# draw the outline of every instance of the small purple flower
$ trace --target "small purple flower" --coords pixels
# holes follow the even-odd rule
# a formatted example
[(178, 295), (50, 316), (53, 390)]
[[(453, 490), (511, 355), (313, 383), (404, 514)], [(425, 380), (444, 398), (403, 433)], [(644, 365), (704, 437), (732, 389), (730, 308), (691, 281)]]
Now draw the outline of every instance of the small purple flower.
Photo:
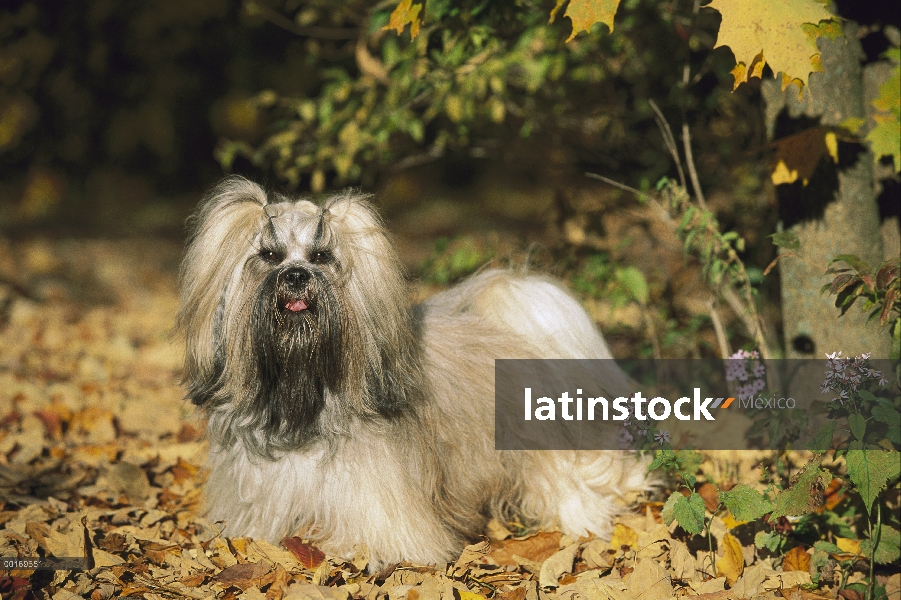
[(670, 434), (667, 432), (661, 429), (654, 436), (655, 441), (661, 446), (665, 443), (668, 443), (670, 440)]
[(760, 378), (764, 377), (766, 369), (762, 363), (756, 361), (752, 369), (752, 373), (755, 378)]

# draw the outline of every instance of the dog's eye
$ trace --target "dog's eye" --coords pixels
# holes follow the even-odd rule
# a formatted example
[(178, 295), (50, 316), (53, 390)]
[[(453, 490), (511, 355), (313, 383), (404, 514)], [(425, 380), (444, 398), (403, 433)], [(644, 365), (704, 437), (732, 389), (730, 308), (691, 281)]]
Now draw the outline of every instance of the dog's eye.
[(274, 250), (268, 249), (263, 249), (259, 251), (259, 256), (265, 261), (271, 264), (278, 264), (282, 262), (282, 258), (280, 254)]
[(327, 250), (320, 250), (312, 253), (310, 258), (310, 262), (317, 264), (322, 264), (330, 262), (332, 259), (332, 254)]

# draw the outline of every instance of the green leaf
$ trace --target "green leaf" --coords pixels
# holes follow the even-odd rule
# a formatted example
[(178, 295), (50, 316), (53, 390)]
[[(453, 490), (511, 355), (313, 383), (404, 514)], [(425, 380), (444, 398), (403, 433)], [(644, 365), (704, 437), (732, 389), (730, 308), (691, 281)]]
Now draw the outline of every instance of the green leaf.
[(809, 569), (812, 574), (811, 576), (813, 583), (818, 584), (822, 569), (831, 562), (828, 553), (820, 550), (815, 550), (811, 556)]
[(782, 540), (782, 536), (778, 533), (774, 531), (761, 531), (756, 534), (754, 540), (755, 546), (761, 549), (765, 548), (772, 552), (776, 552)]
[(886, 406), (882, 404), (879, 404), (874, 407), (872, 411), (873, 418), (878, 421), (882, 422), (895, 427), (901, 425), (901, 413), (893, 407)]
[(878, 542), (874, 556), (873, 540), (864, 540), (861, 544), (861, 550), (868, 558), (872, 558), (877, 564), (896, 564), (901, 556), (901, 532), (889, 526), (883, 524), (877, 531), (877, 537), (875, 538)]
[(873, 502), (878, 494), (885, 486), (888, 481), (894, 479), (901, 471), (901, 453), (894, 451), (870, 450), (849, 450), (846, 458), (847, 462), (848, 474), (860, 494), (868, 513), (872, 510)]
[(879, 402), (878, 398), (870, 392), (866, 390), (859, 390), (858, 393), (860, 397), (864, 400), (872, 402)]
[(671, 494), (661, 510), (661, 516), (667, 526), (671, 524), (675, 518), (674, 510), (676, 503), (679, 499), (684, 499), (684, 496), (680, 492), (676, 491)]
[(828, 421), (821, 426), (821, 427), (814, 438), (806, 444), (806, 449), (814, 451), (824, 451), (831, 448), (833, 436), (836, 426), (836, 421)]
[(870, 273), (870, 265), (855, 255), (847, 254), (843, 254), (834, 256), (830, 263), (831, 264), (840, 261), (847, 263), (852, 268), (859, 273)]
[(647, 303), (649, 298), (649, 290), (647, 282), (642, 272), (635, 267), (629, 266), (617, 270), (616, 275), (617, 280), (622, 284), (633, 298), (643, 305)]
[(792, 485), (778, 494), (775, 499), (775, 507), (770, 517), (771, 521), (783, 516), (798, 516), (810, 513), (818, 507), (816, 500), (820, 495), (825, 486), (832, 478), (830, 473), (820, 468), (818, 459), (806, 464), (802, 470), (793, 478)]
[(673, 511), (675, 518), (684, 530), (693, 535), (699, 534), (704, 529), (705, 511), (705, 506), (703, 498), (695, 492), (692, 492), (691, 496), (687, 498), (679, 494), (680, 497), (676, 500)]
[(692, 473), (697, 472), (703, 459), (703, 455), (699, 452), (695, 450), (680, 450), (675, 452), (675, 458), (678, 462), (682, 471)]
[(832, 543), (824, 541), (817, 541), (814, 545), (814, 551), (821, 551), (836, 554), (841, 554), (845, 552), (836, 545)]
[(719, 493), (719, 497), (721, 501), (729, 510), (735, 519), (742, 521), (751, 521), (757, 519), (773, 510), (773, 505), (764, 495), (745, 484), (740, 484), (731, 490)]
[(801, 246), (798, 236), (792, 231), (782, 231), (784, 232), (779, 232), (769, 235), (774, 245), (785, 248), (789, 250), (798, 250)]
[(859, 414), (853, 412), (848, 418), (850, 428), (852, 433), (858, 440), (863, 441), (866, 428), (866, 419)]

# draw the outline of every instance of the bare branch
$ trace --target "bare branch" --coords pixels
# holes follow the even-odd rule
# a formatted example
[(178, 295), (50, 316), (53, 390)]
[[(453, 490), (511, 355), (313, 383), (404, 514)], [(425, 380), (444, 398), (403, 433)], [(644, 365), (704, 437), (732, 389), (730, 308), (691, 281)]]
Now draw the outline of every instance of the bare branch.
[(720, 349), (721, 358), (726, 359), (730, 357), (732, 353), (729, 344), (724, 327), (716, 306), (715, 298), (712, 297), (708, 302), (708, 308), (710, 313), (711, 319)]
[(693, 158), (693, 154), (691, 148), (691, 140), (689, 128), (687, 122), (684, 122), (682, 128), (683, 145), (688, 169), (695, 195), (699, 204), (704, 210), (710, 212), (701, 188), (699, 179)]
[(254, 4), (254, 10), (258, 12), (261, 16), (271, 23), (285, 30), (300, 36), (332, 40), (349, 40), (357, 38), (359, 34), (359, 28), (341, 28), (317, 26), (301, 26), (297, 24), (292, 20), (273, 9), (267, 6), (260, 4)]
[(677, 168), (681, 184), (684, 190), (687, 188), (685, 176), (682, 167), (675, 138), (671, 129), (661, 110), (653, 99), (649, 99), (649, 103), (655, 113), (655, 120), (660, 130), (666, 145), (672, 157)]

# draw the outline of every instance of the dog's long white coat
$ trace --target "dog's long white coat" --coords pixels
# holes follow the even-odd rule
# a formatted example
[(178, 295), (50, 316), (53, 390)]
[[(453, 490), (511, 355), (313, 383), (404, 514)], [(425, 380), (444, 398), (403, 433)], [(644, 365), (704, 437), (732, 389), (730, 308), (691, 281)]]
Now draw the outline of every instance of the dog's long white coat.
[[(351, 194), (332, 197), (322, 205), (269, 197), (259, 186), (237, 177), (223, 182), (200, 208), (181, 272), (182, 304), (177, 325), (186, 342), (186, 379), (192, 399), (208, 406), (211, 447), (205, 497), (209, 518), (223, 522), (226, 535), (264, 538), (275, 543), (294, 532), (316, 540), (323, 550), (350, 558), (364, 544), (372, 567), (403, 560), (433, 564), (455, 559), (467, 538), (480, 534), (489, 517), (514, 517), (539, 526), (558, 526), (569, 535), (609, 535), (613, 517), (625, 508), (619, 497), (647, 487), (644, 466), (631, 455), (617, 452), (501, 451), (494, 450), (494, 360), (501, 358), (610, 358), (609, 350), (588, 315), (561, 285), (546, 277), (500, 270), (486, 271), (428, 300), (417, 324), (409, 318), (406, 287), (395, 251), (371, 205)], [(262, 387), (254, 342), (262, 335), (252, 314), (280, 310), (279, 301), (259, 296), (265, 279), (298, 267), (318, 276), (315, 293), (330, 293), (340, 307), (338, 328), (345, 337), (321, 342), (345, 349), (341, 357), (314, 345), (299, 366), (344, 364), (342, 390), (317, 398), (316, 427), (307, 429), (297, 422), (293, 431), (314, 436), (266, 458), (265, 443), (273, 425), (258, 415), (289, 414), (311, 419), (311, 412), (265, 413), (267, 406), (295, 406), (290, 386), (273, 404), (260, 403)], [(385, 409), (369, 382), (388, 373), (396, 375), (390, 385), (409, 386), (403, 410)], [(624, 375), (613, 367), (600, 378), (599, 387), (611, 393), (622, 387)], [(332, 330), (314, 317), (304, 332), (287, 328), (282, 331), (302, 337)], [(299, 386), (294, 361), (279, 381)], [(266, 262), (267, 245), (277, 241), (279, 260)], [(324, 246), (331, 259), (315, 262)], [(311, 311), (319, 319), (332, 313)], [(275, 421), (291, 430), (291, 421)]]
[[(618, 496), (646, 488), (644, 467), (631, 456), (615, 452), (500, 452), (493, 450), (493, 348), (517, 348), (517, 354), (557, 358), (611, 358), (608, 348), (583, 309), (564, 289), (550, 279), (490, 270), (431, 300), (426, 306), (424, 341), (428, 374), (445, 380), (433, 383), (440, 427), (459, 436), (455, 450), (472, 461), (472, 480), (455, 482), (466, 496), (479, 491), (465, 488), (493, 485), (489, 478), (503, 476), (512, 468), (521, 472), (511, 474), (523, 486), (518, 509), (544, 526), (557, 526), (570, 535), (609, 534), (613, 517), (624, 509)], [(251, 456), (239, 447), (214, 450), (210, 458), (211, 478), (206, 491), (210, 515), (225, 520), (228, 534), (264, 538), (273, 542), (301, 527), (309, 537), (322, 537), (321, 547), (332, 553), (352, 557), (358, 544), (366, 544), (375, 566), (402, 559), (420, 563), (437, 563), (455, 558), (453, 542), (435, 512), (434, 503), (418, 485), (422, 474), (410, 472), (402, 457), (403, 445), (384, 440), (392, 429), (361, 422), (356, 425), (355, 435), (330, 451), (323, 445), (299, 452), (289, 452), (275, 462)], [(460, 402), (460, 395), (480, 395), (479, 402)], [(518, 455), (505, 461), (503, 455)]]

